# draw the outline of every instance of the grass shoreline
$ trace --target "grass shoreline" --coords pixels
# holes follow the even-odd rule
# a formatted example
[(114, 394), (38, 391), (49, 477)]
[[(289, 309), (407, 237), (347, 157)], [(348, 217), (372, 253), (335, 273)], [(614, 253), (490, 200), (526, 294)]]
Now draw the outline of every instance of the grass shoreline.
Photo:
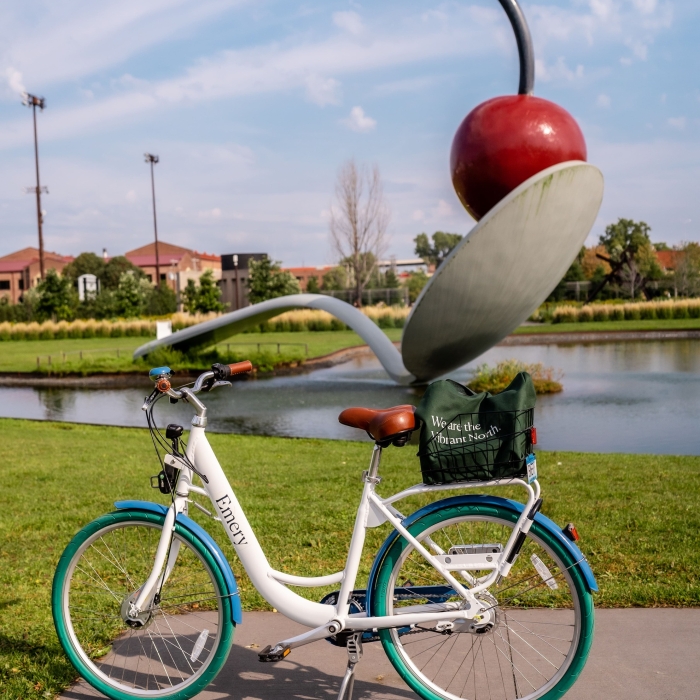
[[(0, 429), (14, 451), (4, 470), (4, 488), (0, 494), (0, 696), (7, 699), (38, 700), (58, 693), (75, 679), (75, 673), (59, 647), (50, 615), (50, 586), (57, 559), (72, 536), (89, 521), (110, 510), (115, 499), (130, 498), (166, 502), (163, 496), (149, 487), (149, 476), (158, 470), (147, 434), (141, 429), (0, 419)], [(602, 590), (595, 597), (598, 607), (700, 607), (700, 552), (695, 539), (700, 526), (700, 457), (539, 452), (538, 463), (544, 499), (543, 513), (561, 525), (573, 520), (581, 534), (581, 548), (588, 558)], [(210, 434), (210, 440), (274, 569), (302, 575), (320, 575), (342, 568), (361, 488), (360, 475), (370, 457), (367, 443), (310, 439)], [(421, 480), (414, 447), (386, 449), (383, 459), (381, 493), (395, 492)], [(250, 584), (218, 526), (193, 509), (193, 516), (216, 537), (233, 565), (245, 610), (270, 609)], [(364, 585), (374, 553), (387, 534), (386, 525), (369, 531), (357, 586)], [(502, 487), (483, 491), (521, 499), (519, 491)], [(421, 495), (403, 504), (409, 513), (429, 500)], [(323, 592), (303, 588), (302, 594), (319, 600)]]
[[(0, 376), (53, 377), (77, 377), (103, 375), (135, 375), (143, 373), (151, 366), (146, 360), (135, 366), (130, 358), (133, 352), (145, 339), (136, 337), (104, 338), (15, 341), (0, 344)], [(219, 349), (235, 354), (234, 361), (256, 353), (259, 344), (263, 351), (260, 358), (261, 372), (267, 373), (296, 367), (338, 351), (365, 345), (364, 339), (352, 331), (290, 331), (286, 332), (247, 333), (217, 344)], [(618, 333), (623, 332), (700, 331), (700, 319), (674, 319), (634, 321), (543, 324), (520, 326), (509, 338), (544, 335), (584, 335)], [(400, 341), (403, 329), (383, 329), (385, 334), (394, 342)], [(204, 371), (209, 366), (203, 362), (191, 364), (182, 370), (186, 372)], [(84, 354), (84, 362), (74, 360), (81, 350)], [(281, 355), (275, 353), (277, 343), (281, 343)], [(67, 353), (67, 362), (63, 362), (63, 353)], [(37, 357), (41, 361), (37, 370)], [(52, 364), (47, 366), (50, 355)], [(121, 357), (115, 357), (118, 349)]]

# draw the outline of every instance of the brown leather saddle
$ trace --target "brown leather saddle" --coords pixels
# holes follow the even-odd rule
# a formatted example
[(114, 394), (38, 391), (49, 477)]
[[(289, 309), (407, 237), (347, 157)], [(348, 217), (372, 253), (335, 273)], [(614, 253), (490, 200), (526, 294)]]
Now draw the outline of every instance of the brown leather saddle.
[(414, 413), (416, 408), (411, 405), (402, 405), (385, 409), (373, 409), (361, 407), (353, 407), (345, 409), (339, 416), (339, 423), (364, 430), (378, 444), (383, 448), (391, 444), (398, 446), (404, 446), (409, 439), (412, 431), (417, 428)]

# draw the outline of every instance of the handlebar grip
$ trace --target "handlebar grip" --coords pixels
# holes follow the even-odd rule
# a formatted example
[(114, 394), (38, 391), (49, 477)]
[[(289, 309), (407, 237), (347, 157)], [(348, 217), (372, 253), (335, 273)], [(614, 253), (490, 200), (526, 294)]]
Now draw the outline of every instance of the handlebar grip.
[(212, 371), (217, 380), (225, 380), (231, 377), (232, 375), (244, 373), (252, 371), (253, 367), (252, 363), (249, 360), (236, 363), (230, 365), (217, 363), (212, 365)]
[(235, 363), (228, 365), (231, 375), (245, 373), (249, 372), (253, 370), (253, 364), (249, 361), (243, 361), (241, 362)]

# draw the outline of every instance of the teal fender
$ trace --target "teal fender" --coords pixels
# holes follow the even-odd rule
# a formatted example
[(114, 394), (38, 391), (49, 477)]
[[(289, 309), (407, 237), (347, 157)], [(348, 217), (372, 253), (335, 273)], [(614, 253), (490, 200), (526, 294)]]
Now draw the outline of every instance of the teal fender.
[[(236, 624), (242, 623), (242, 610), (239, 592), (234, 575), (226, 558), (218, 545), (208, 532), (186, 515), (180, 514), (176, 517), (178, 523), (201, 541), (219, 566), (227, 587), (227, 594), (230, 598), (232, 615), (232, 621)], [(119, 501), (113, 503), (118, 510), (135, 510), (159, 514), (165, 516), (168, 510), (166, 506), (157, 503), (133, 500)]]
[[(402, 525), (407, 528), (423, 517), (441, 508), (462, 505), (470, 506), (489, 505), (496, 506), (510, 511), (519, 516), (526, 506), (519, 502), (494, 496), (482, 495), (463, 495), (437, 501), (422, 508), (408, 516), (402, 521)], [(535, 517), (536, 522), (558, 539), (573, 556), (590, 592), (598, 592), (598, 586), (594, 575), (586, 559), (578, 547), (565, 536), (561, 528), (548, 518), (539, 513)], [(368, 617), (372, 615), (371, 604), (373, 591), (380, 566), (389, 549), (401, 535), (394, 529), (386, 539), (374, 560), (368, 581), (366, 603)]]

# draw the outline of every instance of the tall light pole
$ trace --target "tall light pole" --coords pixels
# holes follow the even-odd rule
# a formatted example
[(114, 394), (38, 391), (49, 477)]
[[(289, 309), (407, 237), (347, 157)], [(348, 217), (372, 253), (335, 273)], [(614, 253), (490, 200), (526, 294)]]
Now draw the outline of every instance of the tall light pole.
[(150, 167), (152, 187), (153, 217), (154, 221), (155, 246), (156, 268), (156, 286), (160, 288), (160, 270), (158, 244), (156, 209), (155, 191), (154, 182), (154, 164), (159, 163), (159, 156), (146, 153), (145, 155), (145, 162), (149, 163)]
[[(44, 250), (42, 225), (43, 223), (43, 218), (41, 206), (41, 196), (42, 188), (40, 184), (37, 129), (36, 112), (37, 107), (43, 111), (45, 104), (45, 99), (27, 93), (23, 93), (23, 97), (22, 104), (32, 108), (33, 112), (34, 141), (35, 147), (36, 188), (24, 188), (28, 192), (35, 191), (36, 195), (38, 228), (39, 248), (40, 274), (42, 281), (45, 277)], [(48, 195), (48, 188), (43, 189)]]

